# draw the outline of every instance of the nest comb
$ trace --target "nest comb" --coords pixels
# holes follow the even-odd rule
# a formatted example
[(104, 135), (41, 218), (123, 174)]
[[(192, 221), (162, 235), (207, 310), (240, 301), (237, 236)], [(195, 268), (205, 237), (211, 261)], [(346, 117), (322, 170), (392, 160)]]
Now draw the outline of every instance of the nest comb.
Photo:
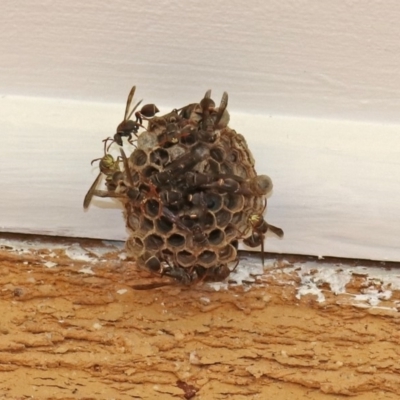
[[(266, 196), (272, 189), (271, 179), (265, 175), (257, 175), (253, 157), (243, 136), (228, 127), (229, 115), (227, 110), (228, 96), (225, 92), (217, 108), (208, 91), (199, 103), (193, 103), (162, 116), (155, 117), (155, 105), (149, 118), (136, 111), (136, 129), (147, 118), (147, 129), (137, 136), (136, 148), (128, 158), (121, 148), (122, 170), (117, 159), (107, 165), (108, 169), (101, 165), (108, 153), (100, 160), (100, 169), (106, 176), (107, 191), (95, 191), (94, 195), (105, 197), (116, 197), (124, 204), (126, 224), (131, 232), (126, 244), (127, 254), (136, 260), (138, 266), (159, 275), (170, 277), (186, 285), (202, 280), (217, 281), (225, 279), (230, 273), (237, 258), (238, 241), (242, 239), (249, 247), (263, 246), (264, 236), (269, 228), (280, 236), (284, 235), (280, 229), (267, 224), (263, 217), (266, 206)], [(133, 97), (129, 96), (124, 121), (119, 126), (129, 122), (129, 118), (137, 107), (128, 115), (129, 104)], [(116, 135), (118, 139), (131, 133), (120, 129)], [(141, 108), (148, 110), (150, 105)]]

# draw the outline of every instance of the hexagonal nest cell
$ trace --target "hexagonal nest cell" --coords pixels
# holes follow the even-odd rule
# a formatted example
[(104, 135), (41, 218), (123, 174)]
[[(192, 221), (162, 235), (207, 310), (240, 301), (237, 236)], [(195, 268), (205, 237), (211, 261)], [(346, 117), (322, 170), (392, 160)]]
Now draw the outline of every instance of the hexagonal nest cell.
[[(243, 136), (228, 127), (229, 115), (227, 110), (228, 96), (225, 92), (218, 107), (211, 98), (211, 91), (207, 92), (199, 103), (193, 103), (162, 116), (154, 116), (158, 110), (153, 104), (144, 105), (141, 110), (135, 112), (136, 122), (129, 119), (137, 107), (128, 114), (135, 87), (128, 98), (124, 122), (119, 125), (113, 141), (121, 145), (123, 136), (132, 141), (132, 133), (137, 136), (136, 148), (128, 157), (122, 149), (120, 158), (114, 160), (105, 148), (105, 155), (100, 161), (100, 171), (105, 175), (107, 190), (97, 190), (95, 181), (83, 204), (87, 207), (92, 196), (113, 197), (121, 201), (125, 208), (126, 223), (131, 233), (126, 245), (127, 254), (135, 259), (139, 266), (161, 276), (167, 276), (185, 285), (200, 281), (219, 281), (228, 277), (238, 259), (237, 251), (239, 239), (251, 247), (263, 246), (265, 233), (270, 229), (279, 236), (283, 236), (283, 230), (268, 224), (263, 217), (266, 206), (266, 195), (272, 191), (272, 181), (267, 175), (257, 175), (254, 165), (254, 159)], [(147, 121), (147, 129), (139, 133), (143, 123)]]

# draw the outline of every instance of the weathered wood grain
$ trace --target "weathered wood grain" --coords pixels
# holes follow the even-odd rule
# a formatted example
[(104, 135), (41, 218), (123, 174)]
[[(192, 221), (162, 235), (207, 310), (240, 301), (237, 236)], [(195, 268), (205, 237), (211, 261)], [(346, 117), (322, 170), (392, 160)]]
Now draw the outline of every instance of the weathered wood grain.
[[(285, 265), (270, 261), (260, 284), (217, 291), (206, 285), (183, 288), (175, 285), (147, 291), (133, 291), (129, 285), (150, 280), (148, 274), (137, 270), (131, 262), (119, 260), (114, 250), (95, 261), (81, 261), (67, 257), (65, 249), (36, 247), (28, 252), (16, 248), (0, 250), (0, 372), (0, 397), (9, 398), (96, 399), (100, 398), (137, 399), (183, 399), (184, 392), (176, 382), (181, 381), (197, 389), (196, 399), (239, 399), (260, 398), (325, 400), (345, 395), (357, 399), (397, 399), (400, 393), (400, 381), (397, 364), (400, 336), (398, 332), (399, 315), (394, 305), (400, 297), (400, 292), (394, 292), (391, 299), (374, 308), (356, 306), (348, 294), (334, 295), (327, 286), (324, 290), (325, 302), (318, 303), (312, 294), (296, 298), (299, 279), (297, 274), (284, 272)], [(354, 293), (362, 291), (366, 281), (355, 275), (347, 287)], [(93, 256), (93, 243), (86, 241), (79, 244)]]

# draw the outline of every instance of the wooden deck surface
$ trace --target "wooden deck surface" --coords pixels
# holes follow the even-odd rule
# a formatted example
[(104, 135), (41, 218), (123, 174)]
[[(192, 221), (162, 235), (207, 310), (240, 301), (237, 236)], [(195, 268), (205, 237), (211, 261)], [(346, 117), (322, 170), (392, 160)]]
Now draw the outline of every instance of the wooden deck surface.
[[(328, 284), (319, 285), (324, 301), (311, 294), (299, 296), (300, 277), (295, 271), (301, 269), (302, 259), (269, 259), (264, 274), (255, 278), (258, 283), (217, 287), (203, 284), (187, 288), (174, 285), (143, 291), (133, 290), (131, 285), (155, 281), (145, 272), (136, 270), (134, 263), (118, 258), (121, 251), (100, 242), (69, 240), (64, 239), (44, 248), (32, 242), (16, 245), (0, 244), (0, 399), (11, 399), (139, 399), (301, 399), (338, 399), (349, 396), (356, 400), (398, 399), (400, 395), (399, 354), (399, 314), (396, 308), (400, 293), (394, 290), (375, 307), (355, 303), (354, 299), (368, 288), (365, 274), (354, 274), (346, 286), (347, 293), (334, 294)], [(376, 280), (374, 288), (385, 294), (388, 289)], [(95, 254), (101, 246), (105, 249), (99, 257)], [(82, 248), (87, 258), (77, 251)]]

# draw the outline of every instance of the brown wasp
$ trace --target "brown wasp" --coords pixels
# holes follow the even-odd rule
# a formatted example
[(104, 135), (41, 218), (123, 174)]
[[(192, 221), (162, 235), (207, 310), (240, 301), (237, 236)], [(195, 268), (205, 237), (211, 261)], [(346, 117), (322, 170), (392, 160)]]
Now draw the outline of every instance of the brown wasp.
[(178, 283), (185, 285), (195, 284), (198, 279), (196, 272), (191, 269), (187, 269), (178, 265), (172, 263), (167, 257), (163, 258), (160, 254), (154, 255), (145, 254), (143, 258), (145, 268), (152, 273), (160, 276), (161, 277), (165, 276), (173, 279), (173, 282), (157, 282), (146, 284), (133, 285), (132, 288), (136, 290), (145, 290), (168, 286), (172, 286)]
[(162, 276), (168, 277), (174, 280), (173, 282), (155, 282), (147, 284), (138, 284), (131, 286), (134, 290), (149, 290), (167, 286), (174, 286), (178, 284), (184, 285), (186, 286), (198, 284), (202, 282), (218, 282), (226, 279), (232, 271), (226, 266), (219, 266), (211, 268), (209, 270), (202, 267), (186, 268), (177, 266), (166, 268), (162, 268), (158, 273)]
[(181, 206), (183, 203), (185, 199), (184, 200), (184, 195), (181, 191), (174, 189), (165, 189), (165, 190), (160, 191), (159, 196), (163, 204), (168, 206), (177, 207)]
[(202, 173), (190, 171), (189, 171), (184, 174), (184, 180), (188, 188), (194, 189), (195, 188), (199, 188), (205, 185), (209, 184), (213, 182), (217, 179), (214, 175), (209, 175)]
[[(201, 115), (202, 114), (199, 112), (194, 113), (198, 108), (200, 111), (200, 104), (198, 103), (191, 103), (179, 109), (175, 110), (179, 115), (182, 118), (187, 122), (192, 121), (190, 122), (198, 124), (197, 123), (199, 119), (199, 115)], [(207, 94), (204, 96), (209, 98), (211, 94), (211, 90), (209, 90), (205, 93)], [(192, 119), (194, 116), (194, 120)]]
[(220, 265), (210, 268), (206, 268), (199, 266), (195, 266), (191, 268), (185, 268), (178, 265), (172, 265), (166, 260), (163, 261), (167, 264), (167, 267), (163, 267), (157, 257), (153, 256), (146, 261), (145, 266), (153, 273), (158, 274), (162, 277), (165, 276), (174, 280), (174, 282), (155, 282), (147, 284), (139, 284), (131, 286), (135, 290), (148, 290), (168, 286), (172, 286), (177, 284), (181, 284), (186, 286), (198, 284), (202, 282), (219, 282), (225, 280), (235, 269), (237, 265), (232, 270), (226, 265)]
[(213, 127), (214, 123), (213, 119), (211, 118), (211, 114), (214, 109), (215, 105), (215, 103), (211, 98), (211, 90), (208, 90), (203, 98), (200, 102), (200, 104), (201, 112), (196, 113), (201, 116), (201, 126), (203, 130), (207, 131)]
[(165, 167), (163, 171), (156, 173), (150, 177), (151, 182), (157, 187), (172, 186), (175, 180), (182, 177), (185, 172), (191, 169), (209, 155), (209, 149), (204, 144), (198, 143), (192, 147), (189, 151), (178, 157), (167, 166)]
[(175, 214), (165, 206), (162, 206), (161, 212), (163, 216), (173, 223), (175, 223), (176, 226), (183, 230), (188, 231), (186, 232), (191, 232), (191, 229), (182, 222), (180, 217), (179, 216)]
[(186, 120), (189, 120), (194, 110), (198, 105), (198, 103), (191, 103), (181, 108), (176, 110), (176, 112), (179, 112), (179, 116)]
[(206, 184), (202, 184), (200, 188), (209, 189), (214, 189), (220, 192), (225, 193), (231, 193), (242, 194), (241, 189), (240, 181), (236, 180), (234, 175), (231, 175), (234, 177), (231, 177), (221, 178), (212, 182)]
[[(224, 92), (221, 99), (220, 106), (216, 110), (214, 101), (208, 96), (210, 91), (208, 91), (205, 96), (200, 103), (200, 105), (202, 110), (201, 115), (201, 126), (202, 130), (209, 134), (217, 127), (221, 126), (221, 121), (223, 122), (222, 126), (226, 126), (229, 121), (229, 115), (226, 110), (228, 103), (228, 93)], [(228, 121), (225, 121), (227, 117)]]
[(186, 185), (191, 188), (214, 189), (224, 193), (237, 193), (244, 194), (253, 195), (253, 193), (242, 193), (241, 188), (241, 184), (246, 181), (242, 177), (232, 174), (219, 174), (209, 175), (197, 172), (190, 172), (192, 171), (184, 173)]
[(201, 279), (207, 282), (220, 282), (225, 280), (236, 268), (238, 264), (238, 261), (236, 265), (232, 270), (225, 264), (219, 265), (217, 265), (217, 266), (205, 269), (200, 274), (200, 268), (198, 268), (198, 275), (201, 276)]
[(158, 136), (157, 140), (160, 147), (164, 147), (167, 144), (176, 144), (178, 141), (178, 135), (179, 127), (177, 123), (171, 122), (166, 124), (166, 127), (164, 131)]
[(261, 252), (262, 264), (264, 267), (264, 240), (266, 232), (269, 230), (281, 238), (285, 235), (282, 229), (275, 226), (269, 224), (264, 220), (263, 216), (267, 203), (265, 199), (265, 204), (263, 209), (261, 213), (255, 214), (250, 215), (249, 219), (250, 227), (252, 231), (251, 235), (243, 240), (244, 244), (250, 247), (256, 247), (261, 246)]
[[(194, 223), (190, 215), (188, 219), (183, 219), (181, 216), (174, 213), (168, 208), (166, 206), (162, 206), (162, 215), (164, 216), (178, 227), (183, 230), (191, 233), (193, 239), (198, 245), (202, 245), (206, 243), (208, 239), (207, 235), (203, 231), (199, 223)], [(184, 222), (182, 221), (186, 221), (186, 225)], [(198, 218), (197, 214), (195, 217)]]
[[(153, 104), (148, 104), (143, 106), (140, 111), (134, 111), (138, 108), (142, 101), (141, 100), (137, 103), (129, 113), (131, 103), (137, 86), (133, 86), (128, 96), (125, 111), (124, 118), (122, 122), (118, 125), (116, 133), (114, 136), (114, 140), (118, 145), (123, 146), (122, 137), (127, 137), (130, 144), (132, 144), (132, 132), (136, 137), (140, 127), (144, 128), (142, 124), (144, 119), (148, 119), (152, 117), (159, 111), (157, 107)], [(135, 112), (136, 120), (134, 121), (130, 119)]]
[(144, 267), (152, 273), (162, 277), (166, 276), (174, 280), (173, 282), (156, 282), (145, 284), (141, 284), (133, 285), (132, 288), (136, 290), (146, 290), (158, 288), (166, 286), (172, 286), (177, 284), (181, 284), (186, 286), (198, 284), (202, 282), (217, 282), (225, 280), (236, 268), (238, 264), (231, 270), (227, 265), (219, 265), (211, 268), (207, 268), (197, 265), (190, 268), (183, 267), (178, 264), (171, 262), (168, 257), (162, 258), (161, 254), (153, 255), (146, 254), (143, 260), (147, 260), (144, 263)]
[(239, 176), (232, 174), (216, 174), (215, 177), (220, 179), (201, 184), (200, 187), (206, 189), (214, 189), (223, 193), (228, 193), (241, 194), (245, 196), (259, 196), (268, 194), (272, 189), (272, 180), (266, 175), (260, 175), (250, 179), (246, 180)]
[(179, 115), (181, 117), (185, 120), (191, 120), (191, 122), (197, 124), (204, 111), (209, 113), (215, 106), (215, 102), (210, 98), (211, 94), (211, 90), (208, 90), (203, 98), (200, 103), (192, 103), (185, 106), (179, 109), (175, 110)]
[(192, 232), (193, 241), (199, 246), (205, 246), (208, 242), (208, 236), (203, 230), (199, 223), (198, 223), (194, 225), (191, 230)]
[(270, 177), (266, 175), (257, 175), (256, 177), (245, 181), (242, 183), (241, 188), (244, 192), (245, 191), (247, 190), (252, 193), (252, 195), (260, 196), (269, 194), (272, 191), (273, 185), (272, 181)]
[(186, 268), (175, 266), (177, 267), (172, 267), (164, 270), (162, 274), (164, 276), (165, 276), (169, 277), (180, 283), (184, 285), (189, 285), (193, 283), (197, 280), (197, 275), (192, 273), (191, 274), (191, 270), (187, 271)]

